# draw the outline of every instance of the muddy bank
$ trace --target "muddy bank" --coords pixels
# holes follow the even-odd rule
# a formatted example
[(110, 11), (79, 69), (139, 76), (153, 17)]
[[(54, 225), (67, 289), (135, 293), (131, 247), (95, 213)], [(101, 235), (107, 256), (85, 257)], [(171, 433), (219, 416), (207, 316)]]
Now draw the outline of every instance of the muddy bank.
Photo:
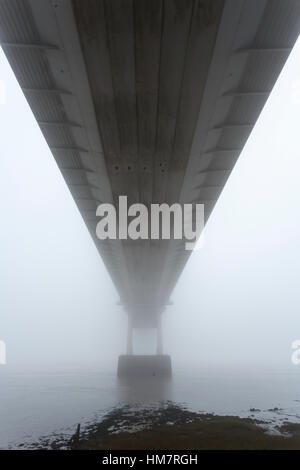
[(218, 416), (213, 414), (192, 412), (181, 406), (169, 402), (157, 407), (150, 408), (128, 407), (116, 408), (106, 414), (100, 422), (91, 424), (82, 430), (78, 424), (72, 437), (56, 434), (31, 444), (28, 448), (35, 449), (59, 449), (64, 450), (89, 449), (94, 450), (109, 449), (113, 450), (162, 449), (257, 449), (300, 449), (300, 425), (286, 422), (276, 428), (278, 435), (270, 435), (265, 422), (254, 418), (241, 418), (233, 416)]
[[(118, 432), (116, 428), (112, 433), (104, 433), (101, 426), (80, 439), (73, 444), (73, 448), (82, 449), (91, 449), (132, 450), (143, 449), (156, 450), (160, 449), (181, 450), (197, 449), (201, 450), (234, 449), (300, 449), (300, 425), (287, 423), (277, 428), (281, 435), (270, 435), (263, 426), (265, 422), (253, 419), (228, 416), (217, 416), (210, 414), (199, 414), (190, 412), (171, 405), (154, 418), (154, 422), (146, 424), (145, 429), (135, 430), (126, 413), (122, 413), (124, 420), (124, 425), (129, 428), (125, 431)], [(150, 417), (145, 413), (145, 421)]]

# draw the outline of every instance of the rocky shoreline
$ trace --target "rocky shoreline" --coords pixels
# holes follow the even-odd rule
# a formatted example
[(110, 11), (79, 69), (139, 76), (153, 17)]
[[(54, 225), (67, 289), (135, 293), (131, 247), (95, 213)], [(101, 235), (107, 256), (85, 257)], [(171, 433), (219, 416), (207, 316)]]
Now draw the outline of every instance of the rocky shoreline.
[[(106, 449), (134, 450), (141, 449), (237, 449), (300, 449), (300, 424), (285, 422), (277, 426), (278, 435), (271, 435), (265, 421), (253, 418), (241, 418), (234, 416), (220, 416), (210, 413), (197, 413), (189, 410), (182, 406), (168, 402), (156, 407), (137, 407), (127, 406), (115, 408), (106, 414), (101, 421), (88, 425), (81, 431), (79, 423), (72, 437), (62, 434), (56, 434), (25, 447), (32, 449), (74, 450), (81, 449), (99, 450)], [(18, 448), (25, 448), (23, 444)]]

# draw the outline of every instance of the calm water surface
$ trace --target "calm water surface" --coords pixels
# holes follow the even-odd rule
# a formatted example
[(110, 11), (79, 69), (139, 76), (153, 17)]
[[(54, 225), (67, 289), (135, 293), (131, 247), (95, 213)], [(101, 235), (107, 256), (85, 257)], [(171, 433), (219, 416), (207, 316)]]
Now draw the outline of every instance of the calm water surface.
[[(169, 401), (187, 406), (190, 410), (223, 414), (232, 414), (244, 417), (253, 415), (257, 418), (265, 420), (271, 429), (285, 421), (300, 422), (300, 366), (281, 371), (266, 368), (262, 370), (241, 368), (237, 369), (219, 368), (212, 367), (195, 371), (187, 370), (175, 370), (171, 381), (152, 380), (148, 381), (120, 382), (116, 377), (115, 371), (105, 372), (95, 369), (69, 369), (57, 371), (21, 370), (4, 366), (0, 368), (0, 448), (14, 447), (19, 444), (35, 441), (54, 432), (73, 433), (78, 422), (84, 425), (100, 420), (103, 415), (114, 407), (129, 404), (133, 406), (150, 406)], [(258, 410), (251, 413), (250, 408)]]

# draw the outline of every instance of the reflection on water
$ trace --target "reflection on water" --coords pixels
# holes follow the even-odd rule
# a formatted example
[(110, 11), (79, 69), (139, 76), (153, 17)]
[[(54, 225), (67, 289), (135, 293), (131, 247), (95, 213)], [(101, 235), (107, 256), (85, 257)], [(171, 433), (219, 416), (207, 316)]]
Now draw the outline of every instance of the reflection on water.
[(161, 403), (172, 399), (172, 378), (154, 377), (149, 378), (127, 378), (117, 379), (117, 386), (119, 402), (126, 405), (129, 404), (142, 404), (146, 405), (154, 403)]

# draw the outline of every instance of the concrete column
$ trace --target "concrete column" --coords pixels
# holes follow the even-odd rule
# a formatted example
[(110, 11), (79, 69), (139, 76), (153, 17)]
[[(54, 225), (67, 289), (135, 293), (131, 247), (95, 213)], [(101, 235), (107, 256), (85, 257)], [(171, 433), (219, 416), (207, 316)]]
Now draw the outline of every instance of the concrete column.
[(132, 320), (130, 316), (128, 314), (128, 321), (127, 338), (127, 355), (132, 355), (133, 351), (133, 333)]
[(161, 317), (159, 317), (157, 327), (157, 355), (162, 355), (163, 353), (163, 349), (162, 332), (161, 321)]

